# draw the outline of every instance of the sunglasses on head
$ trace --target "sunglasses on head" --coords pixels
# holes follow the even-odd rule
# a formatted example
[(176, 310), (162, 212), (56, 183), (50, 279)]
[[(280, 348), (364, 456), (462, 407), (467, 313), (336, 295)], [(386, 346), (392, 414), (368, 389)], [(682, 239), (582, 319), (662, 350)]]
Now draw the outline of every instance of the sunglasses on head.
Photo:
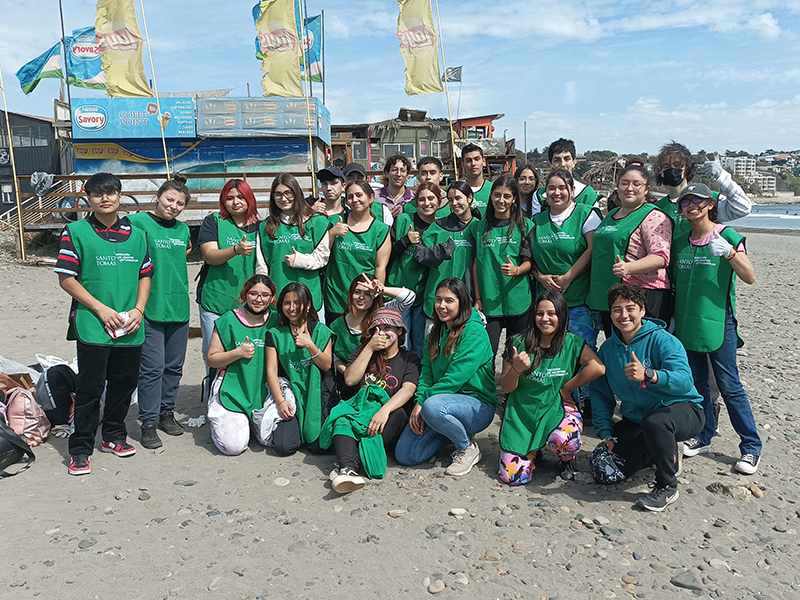
[(686, 207), (693, 203), (698, 205), (704, 203), (709, 199), (695, 196), (691, 197), (682, 199), (680, 203), (681, 208)]

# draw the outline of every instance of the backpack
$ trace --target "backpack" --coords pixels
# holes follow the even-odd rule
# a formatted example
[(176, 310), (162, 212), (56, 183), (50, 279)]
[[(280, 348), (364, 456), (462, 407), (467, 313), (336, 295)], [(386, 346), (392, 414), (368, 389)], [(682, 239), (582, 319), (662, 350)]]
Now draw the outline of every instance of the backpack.
[(48, 437), (51, 427), (43, 408), (37, 403), (32, 391), (19, 387), (7, 391), (5, 400), (6, 408), (4, 415), (6, 423), (17, 434), (24, 437), (30, 447), (37, 446)]
[(70, 423), (74, 405), (74, 397), (78, 387), (79, 379), (71, 367), (65, 364), (57, 364), (46, 369), (37, 383), (35, 394), (36, 400), (42, 407), (51, 425), (64, 425)]

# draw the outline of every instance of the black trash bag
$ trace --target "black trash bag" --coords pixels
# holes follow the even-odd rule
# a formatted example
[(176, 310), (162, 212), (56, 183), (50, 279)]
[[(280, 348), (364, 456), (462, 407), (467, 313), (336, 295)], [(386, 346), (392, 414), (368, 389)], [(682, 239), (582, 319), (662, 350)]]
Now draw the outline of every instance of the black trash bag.
[(608, 484), (618, 483), (625, 480), (625, 476), (622, 470), (626, 463), (625, 459), (614, 453), (609, 453), (608, 448), (605, 442), (600, 442), (591, 454), (590, 461), (590, 472), (597, 483)]

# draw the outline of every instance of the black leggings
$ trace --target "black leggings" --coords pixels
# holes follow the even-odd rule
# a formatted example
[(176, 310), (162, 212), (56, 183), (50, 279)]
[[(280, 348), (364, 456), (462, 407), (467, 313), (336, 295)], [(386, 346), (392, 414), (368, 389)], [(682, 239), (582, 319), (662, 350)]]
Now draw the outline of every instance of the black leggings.
[[(358, 445), (358, 441), (351, 437), (343, 435), (334, 435), (333, 440), (340, 469), (349, 468), (357, 472), (361, 465)], [(384, 446), (387, 453), (393, 450), (408, 421), (408, 416), (405, 410), (401, 407), (390, 413), (382, 433)]]
[(512, 336), (523, 332), (526, 328), (528, 320), (528, 310), (524, 313), (517, 316), (501, 316), (493, 317), (487, 316), (487, 324), (486, 329), (490, 339), (493, 355), (496, 355), (498, 348), (502, 329), (506, 329), (506, 336), (508, 340)]

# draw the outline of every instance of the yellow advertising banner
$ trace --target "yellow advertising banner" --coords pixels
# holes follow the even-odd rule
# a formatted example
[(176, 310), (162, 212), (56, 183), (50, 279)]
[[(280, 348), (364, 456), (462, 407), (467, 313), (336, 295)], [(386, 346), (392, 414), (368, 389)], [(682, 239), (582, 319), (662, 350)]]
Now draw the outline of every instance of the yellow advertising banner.
[(115, 143), (110, 143), (102, 142), (100, 143), (74, 143), (73, 147), (76, 160), (86, 159), (91, 160), (115, 160), (145, 164), (164, 163), (163, 157), (152, 159), (135, 154), (127, 150), (120, 145)]
[(260, 69), (265, 72), (262, 79), (262, 85), (265, 97), (273, 96), (288, 97), (303, 97), (300, 69), (300, 45), (295, 16), (295, 0), (264, 0), (260, 3), (262, 11), (256, 25), (260, 49), (264, 56)]
[(405, 63), (406, 85), (405, 91), (409, 95), (443, 92), (439, 68), (437, 38), (433, 21), (430, 0), (398, 0), (400, 11), (398, 19), (397, 36), (401, 42), (400, 51)]
[(143, 42), (137, 22), (133, 0), (98, 0), (96, 16), (96, 40), (99, 46), (103, 69), (105, 73), (107, 94), (111, 97), (152, 97), (153, 93), (147, 82), (143, 66)]

